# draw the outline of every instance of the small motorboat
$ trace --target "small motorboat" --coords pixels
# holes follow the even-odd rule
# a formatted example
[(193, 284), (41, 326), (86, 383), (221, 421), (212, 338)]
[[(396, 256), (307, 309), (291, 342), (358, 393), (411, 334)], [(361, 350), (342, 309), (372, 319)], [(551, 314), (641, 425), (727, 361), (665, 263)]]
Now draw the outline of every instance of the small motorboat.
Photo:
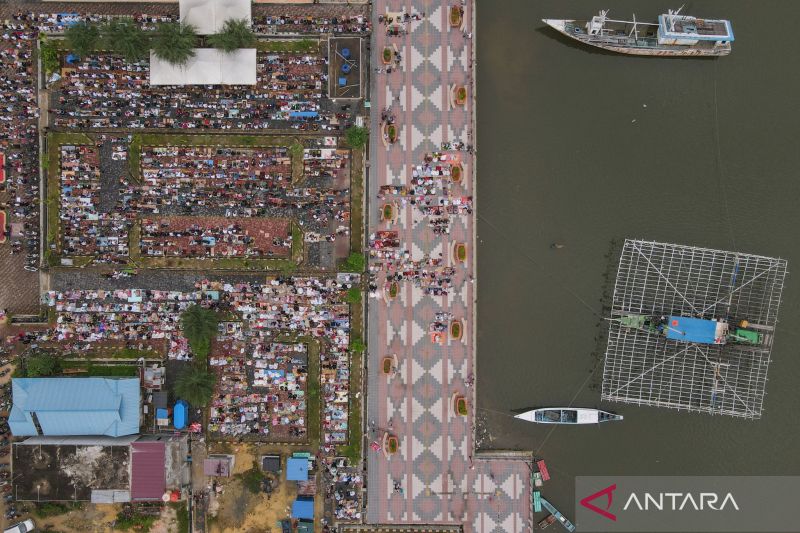
[(612, 421), (623, 420), (623, 416), (596, 409), (582, 408), (566, 408), (553, 407), (549, 408), (542, 408), (530, 410), (516, 415), (515, 418), (531, 422), (547, 424), (593, 424)]

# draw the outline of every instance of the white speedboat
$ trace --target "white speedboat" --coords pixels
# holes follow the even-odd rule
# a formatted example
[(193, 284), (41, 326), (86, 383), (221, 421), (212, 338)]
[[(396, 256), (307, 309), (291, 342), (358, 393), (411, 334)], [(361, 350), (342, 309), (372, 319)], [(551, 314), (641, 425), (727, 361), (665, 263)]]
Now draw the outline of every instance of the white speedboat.
[(596, 409), (582, 408), (563, 408), (556, 407), (552, 408), (543, 408), (530, 410), (516, 415), (515, 418), (531, 422), (547, 424), (593, 424), (611, 421), (622, 420), (623, 416)]

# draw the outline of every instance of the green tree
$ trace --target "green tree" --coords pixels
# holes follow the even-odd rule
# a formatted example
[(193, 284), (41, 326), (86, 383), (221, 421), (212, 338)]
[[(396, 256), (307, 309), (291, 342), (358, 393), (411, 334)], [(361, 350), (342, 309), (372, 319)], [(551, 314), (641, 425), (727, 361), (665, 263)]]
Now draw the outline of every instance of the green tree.
[(175, 384), (175, 393), (178, 398), (186, 400), (191, 405), (195, 407), (205, 407), (209, 402), (212, 395), (216, 379), (214, 374), (209, 372), (204, 366), (193, 364), (187, 367), (177, 378)]
[(366, 346), (360, 337), (353, 337), (350, 341), (350, 351), (356, 353), (362, 353), (366, 348)]
[(256, 43), (256, 38), (247, 19), (231, 19), (226, 20), (220, 32), (207, 37), (207, 41), (211, 46), (222, 50), (227, 53), (243, 48), (253, 48)]
[(196, 304), (194, 304), (186, 309), (181, 316), (181, 326), (182, 334), (188, 341), (193, 353), (204, 361), (210, 351), (211, 341), (216, 336), (219, 321), (217, 313), (213, 311)]
[(367, 142), (369, 131), (366, 127), (352, 126), (346, 130), (346, 141), (349, 146), (353, 148), (363, 148)]
[(342, 270), (346, 272), (353, 272), (360, 273), (364, 271), (365, 267), (365, 258), (363, 254), (354, 252), (351, 252), (347, 258), (342, 265)]
[(154, 54), (159, 58), (174, 65), (185, 65), (195, 54), (194, 49), (196, 45), (197, 39), (196, 31), (194, 27), (188, 24), (173, 22), (159, 24), (153, 35), (151, 44)]
[(56, 357), (49, 353), (45, 352), (41, 352), (28, 356), (25, 364), (27, 377), (34, 377), (51, 376), (60, 373), (61, 369), (60, 363)]
[[(59, 61), (58, 52), (55, 46), (47, 38), (45, 34), (40, 34), (40, 51), (43, 69), (46, 75), (48, 76), (58, 70), (60, 65)], [(47, 158), (42, 158), (42, 166), (46, 171)]]
[(349, 289), (348, 290), (343, 300), (347, 303), (355, 305), (360, 303), (362, 299), (361, 291), (359, 287), (354, 286)]
[(65, 32), (65, 37), (68, 48), (80, 56), (83, 57), (96, 50), (100, 41), (100, 32), (97, 25), (81, 21), (68, 27)]
[(104, 25), (101, 32), (104, 47), (120, 54), (129, 62), (135, 62), (147, 58), (150, 45), (150, 39), (146, 32), (130, 20), (114, 18)]

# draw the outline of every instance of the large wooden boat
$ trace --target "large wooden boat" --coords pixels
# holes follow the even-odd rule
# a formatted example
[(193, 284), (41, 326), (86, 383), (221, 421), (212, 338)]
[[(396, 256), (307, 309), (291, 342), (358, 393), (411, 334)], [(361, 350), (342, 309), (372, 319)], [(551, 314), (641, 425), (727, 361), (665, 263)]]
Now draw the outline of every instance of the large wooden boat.
[(673, 57), (692, 56), (722, 56), (730, 54), (734, 37), (730, 21), (719, 19), (706, 19), (679, 14), (682, 8), (659, 16), (657, 22), (638, 22), (634, 14), (632, 21), (614, 20), (608, 17), (609, 10), (602, 10), (590, 20), (558, 19), (542, 19), (545, 23), (566, 36), (589, 45), (623, 54)]

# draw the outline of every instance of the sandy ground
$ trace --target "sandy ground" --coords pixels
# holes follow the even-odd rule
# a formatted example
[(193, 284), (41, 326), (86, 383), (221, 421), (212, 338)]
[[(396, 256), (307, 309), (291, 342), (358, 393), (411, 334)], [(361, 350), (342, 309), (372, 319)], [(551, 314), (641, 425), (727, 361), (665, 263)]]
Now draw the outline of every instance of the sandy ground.
[[(210, 505), (211, 515), (216, 509), (217, 517), (209, 520), (209, 533), (265, 533), (281, 531), (277, 525), (279, 520), (289, 517), (292, 503), (297, 495), (295, 483), (278, 480), (275, 490), (269, 498), (264, 494), (251, 494), (235, 477), (221, 482), (225, 486), (219, 497), (214, 499)], [(233, 474), (241, 473), (251, 468), (253, 461), (265, 453), (279, 451), (273, 447), (261, 447), (255, 448), (245, 445), (232, 446), (231, 452), (237, 456)], [(280, 452), (286, 457), (288, 449), (281, 448)]]
[(42, 519), (33, 518), (38, 530), (44, 530), (48, 527), (54, 531), (65, 532), (109, 533), (113, 531), (112, 525), (121, 506), (109, 504), (99, 504), (95, 505), (86, 503), (81, 509), (71, 511), (63, 515)]

